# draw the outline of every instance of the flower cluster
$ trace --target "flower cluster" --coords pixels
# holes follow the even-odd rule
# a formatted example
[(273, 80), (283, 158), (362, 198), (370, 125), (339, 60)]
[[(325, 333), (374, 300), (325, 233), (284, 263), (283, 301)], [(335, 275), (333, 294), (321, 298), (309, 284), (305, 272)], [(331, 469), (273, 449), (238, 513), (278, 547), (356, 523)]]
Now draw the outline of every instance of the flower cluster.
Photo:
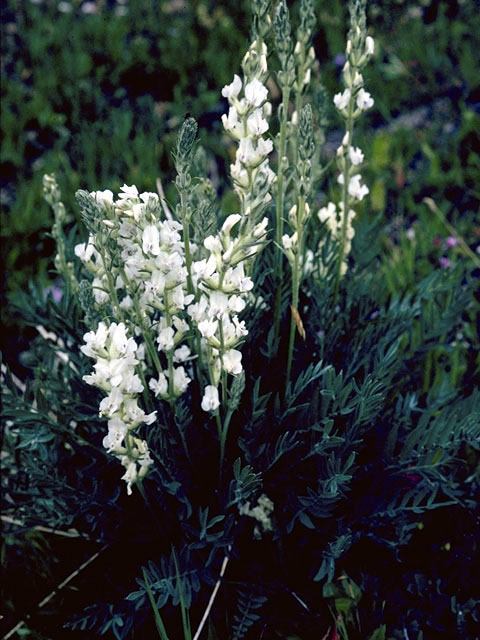
[[(327, 206), (320, 208), (317, 215), (320, 222), (326, 225), (327, 230), (331, 233), (332, 238), (338, 242), (340, 242), (342, 235), (342, 231), (344, 223), (343, 202), (340, 202), (338, 207), (333, 202), (329, 202)], [(353, 225), (353, 220), (355, 216), (355, 211), (351, 209), (346, 222), (346, 235), (343, 258), (341, 266), (341, 275), (344, 276), (348, 269), (347, 259), (351, 249), (351, 245), (355, 232)], [(319, 249), (325, 242), (321, 241)]]
[[(155, 193), (139, 193), (136, 187), (123, 185), (117, 200), (109, 190), (82, 195), (83, 209), (90, 231), (88, 242), (75, 246), (75, 253), (93, 276), (91, 287), (96, 305), (104, 317), (112, 310), (114, 317), (123, 321), (108, 325), (101, 321), (96, 330), (85, 335), (86, 345), (82, 347), (83, 354), (96, 358), (95, 373), (85, 377), (85, 381), (104, 390), (109, 395), (100, 403), (100, 414), (108, 418), (108, 434), (104, 441), (105, 448), (118, 457), (126, 469), (125, 478), (129, 493), (137, 477), (142, 478), (151, 462), (146, 443), (133, 436), (133, 431), (142, 423), (150, 424), (155, 418), (155, 412), (147, 415), (138, 407), (135, 395), (143, 392), (146, 385), (144, 371), (156, 370), (156, 376), (149, 379), (148, 386), (155, 396), (171, 401), (185, 392), (191, 380), (189, 373), (190, 347), (184, 343), (190, 332), (186, 317), (186, 308), (193, 300), (193, 295), (187, 293), (187, 275), (180, 223), (170, 219), (162, 220), (159, 198)], [(133, 338), (126, 339), (127, 327), (144, 341), (138, 346)], [(134, 370), (138, 364), (141, 377)]]
[(230, 106), (228, 114), (221, 116), (224, 127), (238, 143), (235, 163), (230, 166), (235, 191), (240, 200), (240, 212), (229, 215), (224, 222), (219, 233), (205, 238), (202, 249), (205, 257), (192, 263), (192, 280), (196, 295), (195, 302), (188, 307), (188, 312), (202, 340), (201, 348), (208, 371), (209, 384), (205, 387), (201, 406), (206, 411), (215, 412), (220, 405), (219, 384), (223, 383), (223, 392), (226, 392), (226, 374), (236, 376), (242, 372), (242, 354), (238, 349), (248, 333), (245, 323), (239, 319), (239, 314), (245, 309), (247, 296), (254, 286), (249, 274), (252, 260), (265, 244), (268, 220), (261, 215), (272, 198), (269, 191), (275, 176), (269, 166), (267, 157), (273, 149), (272, 141), (263, 137), (269, 127), (267, 119), (271, 112), (271, 105), (267, 101), (267, 90), (263, 83), (267, 75), (266, 45), (256, 39), (243, 59), (244, 82), (238, 75), (234, 76), (233, 82), (223, 88), (222, 95), (228, 99)]
[(109, 263), (104, 245), (100, 234), (90, 236), (88, 244), (77, 245), (75, 252), (94, 275), (92, 284), (96, 302), (100, 304), (114, 300), (118, 301), (119, 310), (128, 315), (133, 314), (136, 326), (143, 332), (149, 332), (157, 344), (156, 351), (164, 354), (163, 363), (156, 353), (150, 355), (157, 369), (158, 379), (149, 380), (149, 388), (163, 398), (182, 395), (190, 381), (183, 365), (190, 357), (190, 351), (187, 345), (180, 345), (190, 329), (183, 315), (187, 305), (192, 301), (193, 295), (186, 293), (186, 270), (183, 244), (180, 233), (182, 224), (173, 220), (160, 220), (160, 207), (158, 195), (154, 193), (138, 193), (137, 187), (124, 185), (116, 202), (111, 191), (97, 192), (90, 194), (100, 206), (105, 208), (106, 219), (104, 223), (110, 228), (109, 241), (115, 242), (119, 260)]
[(84, 336), (85, 344), (81, 346), (81, 351), (86, 355), (96, 360), (93, 373), (82, 377), (86, 382), (103, 390), (108, 395), (100, 402), (99, 414), (108, 418), (108, 433), (103, 440), (104, 447), (119, 459), (126, 471), (122, 478), (127, 482), (127, 490), (130, 495), (132, 484), (146, 475), (148, 468), (152, 463), (147, 443), (135, 436), (135, 430), (142, 424), (152, 424), (156, 418), (156, 411), (146, 414), (138, 405), (137, 396), (144, 388), (139, 375), (135, 372), (136, 366), (140, 364), (144, 358), (144, 349), (136, 343), (132, 337), (128, 338), (125, 323), (112, 323), (108, 328), (104, 322), (100, 322), (96, 331), (87, 332)]
[(249, 501), (239, 506), (239, 514), (254, 518), (261, 525), (261, 529), (256, 525), (254, 529), (254, 538), (258, 540), (262, 539), (262, 532), (269, 532), (273, 530), (271, 519), (271, 514), (274, 510), (274, 504), (266, 494), (263, 494), (258, 498), (256, 507), (251, 508)]
[(243, 83), (239, 76), (235, 74), (233, 82), (222, 89), (222, 94), (229, 102), (229, 112), (221, 117), (224, 127), (238, 142), (235, 162), (230, 168), (235, 190), (240, 200), (242, 214), (249, 215), (255, 209), (266, 206), (271, 200), (269, 189), (275, 177), (269, 166), (267, 157), (273, 151), (273, 144), (271, 140), (263, 137), (269, 128), (268, 119), (271, 113), (271, 105), (267, 100), (268, 91), (264, 84), (268, 72), (266, 59), (267, 51), (265, 43), (254, 40), (242, 63), (245, 78)]
[(342, 72), (345, 87), (344, 91), (335, 95), (333, 99), (336, 108), (345, 120), (346, 131), (341, 144), (337, 150), (337, 162), (339, 170), (337, 181), (342, 186), (343, 196), (339, 207), (330, 202), (318, 212), (320, 221), (325, 222), (333, 237), (340, 241), (340, 255), (339, 274), (344, 275), (347, 269), (346, 259), (350, 251), (354, 231), (352, 224), (354, 210), (350, 208), (352, 203), (359, 202), (369, 193), (368, 187), (363, 183), (359, 169), (365, 157), (361, 149), (353, 146), (353, 128), (355, 120), (364, 112), (374, 105), (373, 97), (364, 88), (364, 79), (361, 71), (374, 53), (374, 42), (372, 36), (367, 36), (363, 16), (358, 16), (352, 8), (352, 27), (347, 41), (346, 60)]
[(201, 336), (203, 348), (205, 352), (210, 384), (205, 389), (201, 407), (206, 411), (215, 411), (220, 405), (218, 387), (222, 373), (236, 375), (242, 372), (242, 354), (237, 348), (243, 341), (248, 332), (244, 321), (239, 321), (239, 315), (245, 308), (247, 294), (253, 289), (254, 283), (245, 271), (245, 261), (253, 257), (262, 248), (266, 236), (267, 218), (256, 224), (251, 232), (247, 230), (233, 238), (231, 232), (238, 225), (243, 217), (239, 214), (231, 214), (225, 221), (219, 233), (215, 236), (208, 236), (204, 241), (204, 247), (208, 252), (208, 258), (193, 262), (192, 267), (194, 286), (197, 292), (197, 301), (188, 307), (188, 313)]

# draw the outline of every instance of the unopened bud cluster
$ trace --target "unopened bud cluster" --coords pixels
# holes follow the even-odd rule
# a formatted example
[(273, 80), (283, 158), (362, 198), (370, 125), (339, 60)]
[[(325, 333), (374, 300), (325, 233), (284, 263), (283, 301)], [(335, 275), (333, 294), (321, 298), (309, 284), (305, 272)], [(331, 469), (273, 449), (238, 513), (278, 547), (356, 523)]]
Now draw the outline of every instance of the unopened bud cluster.
[(311, 176), (312, 160), (315, 150), (315, 145), (313, 133), (313, 118), (311, 106), (307, 104), (301, 111), (298, 126), (298, 157), (295, 169), (296, 173), (295, 185), (296, 197), (296, 203), (290, 209), (288, 215), (288, 221), (293, 233), (282, 235), (282, 246), (289, 263), (293, 266), (297, 257), (303, 259), (303, 234), (310, 217), (310, 207), (307, 201), (311, 188)]

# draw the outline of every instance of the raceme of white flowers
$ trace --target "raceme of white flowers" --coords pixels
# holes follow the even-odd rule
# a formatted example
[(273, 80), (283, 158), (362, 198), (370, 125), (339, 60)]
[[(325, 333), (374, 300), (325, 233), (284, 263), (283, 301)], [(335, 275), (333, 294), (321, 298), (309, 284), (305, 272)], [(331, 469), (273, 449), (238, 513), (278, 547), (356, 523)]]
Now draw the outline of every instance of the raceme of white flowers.
[(270, 129), (268, 120), (272, 110), (271, 103), (267, 102), (268, 91), (264, 83), (268, 74), (267, 61), (267, 48), (265, 43), (256, 40), (251, 45), (242, 62), (244, 77), (243, 81), (238, 75), (234, 76), (233, 82), (222, 89), (222, 96), (228, 99), (230, 107), (227, 115), (222, 115), (222, 122), (226, 131), (238, 142), (235, 162), (230, 168), (235, 190), (240, 199), (242, 215), (252, 215), (255, 209), (264, 208), (271, 200), (269, 189), (276, 176), (269, 166), (267, 157), (273, 150), (273, 141), (263, 135)]
[(156, 418), (156, 411), (146, 414), (138, 405), (137, 396), (144, 388), (135, 368), (144, 358), (144, 351), (132, 337), (128, 339), (125, 324), (112, 322), (107, 328), (105, 322), (100, 322), (96, 332), (92, 331), (84, 335), (85, 344), (80, 348), (84, 354), (96, 360), (93, 374), (84, 376), (86, 382), (102, 389), (108, 395), (100, 402), (99, 414), (108, 418), (108, 434), (103, 440), (103, 444), (107, 451), (117, 457), (126, 470), (122, 478), (126, 481), (128, 494), (132, 493), (132, 484), (146, 475), (148, 468), (152, 463), (147, 443), (135, 436), (135, 430), (141, 423), (152, 424)]
[(333, 99), (334, 104), (340, 114), (345, 120), (346, 131), (341, 144), (337, 150), (337, 160), (339, 171), (337, 178), (338, 184), (344, 188), (344, 196), (338, 207), (332, 201), (318, 211), (319, 222), (325, 223), (334, 238), (344, 243), (341, 270), (343, 276), (347, 270), (347, 258), (351, 248), (351, 244), (354, 234), (352, 222), (356, 212), (350, 206), (361, 201), (369, 192), (368, 187), (362, 183), (360, 168), (364, 160), (364, 155), (361, 149), (353, 146), (353, 123), (364, 112), (373, 106), (374, 102), (372, 97), (364, 88), (364, 81), (361, 71), (374, 53), (374, 39), (370, 36), (365, 36), (364, 31), (357, 25), (353, 25), (346, 47), (346, 60), (342, 72), (345, 87), (344, 91), (335, 95)]
[[(218, 419), (227, 397), (229, 376), (237, 377), (243, 370), (241, 346), (249, 332), (241, 314), (249, 303), (256, 303), (251, 275), (255, 258), (266, 244), (269, 219), (266, 215), (277, 177), (268, 164), (273, 145), (269, 132), (272, 109), (265, 84), (268, 74), (266, 45), (259, 36), (251, 45), (242, 62), (243, 77), (237, 76), (221, 90), (229, 105), (228, 113), (221, 117), (224, 128), (237, 144), (235, 159), (230, 168), (233, 187), (239, 199), (239, 212), (228, 215), (218, 231), (197, 244), (190, 241), (183, 222), (176, 221), (156, 193), (140, 193), (136, 187), (124, 185), (116, 199), (111, 191), (82, 192), (90, 234), (87, 242), (75, 246), (75, 253), (88, 272), (95, 312), (102, 320), (84, 336), (83, 353), (94, 360), (93, 372), (83, 377), (85, 382), (102, 390), (105, 396), (100, 403), (99, 414), (108, 420), (108, 432), (102, 442), (106, 450), (117, 458), (125, 469), (124, 477), (129, 495), (133, 485), (145, 476), (153, 462), (146, 442), (137, 433), (158, 419), (157, 411), (146, 412), (141, 406), (153, 408), (157, 399), (172, 404), (187, 391), (194, 378), (202, 385), (200, 408)], [(371, 97), (364, 89), (361, 69), (373, 52), (373, 39), (357, 34), (347, 44), (347, 61), (343, 70), (345, 90), (334, 97), (335, 106), (346, 121), (346, 133), (337, 153), (339, 171), (338, 179), (345, 196), (338, 206), (331, 202), (317, 212), (320, 222), (325, 223), (333, 237), (344, 240), (341, 273), (346, 273), (346, 261), (354, 233), (352, 222), (355, 214), (350, 205), (362, 200), (368, 192), (358, 171), (364, 159), (363, 152), (352, 144), (353, 121), (374, 103)], [(299, 187), (300, 205), (293, 206), (288, 217), (294, 234), (282, 237), (283, 251), (293, 264), (299, 226), (309, 218), (308, 189)], [(309, 105), (294, 117), (309, 129), (306, 145), (310, 144), (312, 121), (311, 109)], [(309, 147), (301, 157), (304, 168), (296, 177), (309, 184), (309, 169), (313, 150)], [(303, 63), (303, 89), (310, 79), (313, 49)], [(306, 248), (309, 263), (315, 259), (313, 252)], [(257, 517), (252, 510), (244, 513)]]

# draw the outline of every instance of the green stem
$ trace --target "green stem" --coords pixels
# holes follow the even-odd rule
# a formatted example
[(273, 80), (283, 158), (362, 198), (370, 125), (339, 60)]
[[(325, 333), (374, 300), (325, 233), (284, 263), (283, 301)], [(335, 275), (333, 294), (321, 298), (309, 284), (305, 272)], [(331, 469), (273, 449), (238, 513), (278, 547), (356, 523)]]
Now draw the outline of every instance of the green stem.
[(114, 281), (111, 270), (106, 264), (103, 252), (99, 251), (101, 257), (102, 263), (107, 279), (110, 296), (113, 302), (114, 311), (118, 319), (123, 319), (123, 313), (120, 307)]
[(220, 437), (220, 464), (219, 483), (220, 485), (223, 466), (224, 455), (225, 453), (225, 448), (229, 426), (233, 412), (230, 408), (226, 415)]
[(219, 320), (219, 328), (221, 348), (220, 349), (220, 359), (222, 363), (221, 383), (222, 385), (222, 406), (226, 406), (227, 396), (227, 375), (225, 370), (223, 367), (223, 361), (222, 361), (225, 350), (223, 330), (223, 324), (221, 318)]
[(280, 330), (281, 300), (281, 295), (283, 276), (283, 254), (280, 248), (282, 246), (283, 224), (284, 196), (284, 172), (283, 159), (286, 155), (287, 135), (288, 113), (288, 108), (290, 93), (290, 87), (285, 85), (282, 89), (282, 120), (280, 124), (280, 140), (278, 154), (277, 187), (276, 214), (276, 230), (275, 237), (277, 248), (275, 264), (275, 279), (276, 291), (274, 315), (274, 330), (275, 342), (278, 341)]
[[(297, 224), (297, 235), (298, 233), (297, 245), (292, 272), (292, 306), (294, 310), (298, 310), (299, 292), (301, 279), (300, 266), (300, 258), (303, 254), (303, 235), (305, 200), (305, 196), (300, 196), (298, 201)], [(293, 356), (296, 328), (296, 321), (292, 310), (291, 318), (288, 353), (285, 388), (287, 388), (290, 378)]]
[(192, 260), (190, 246), (190, 232), (189, 228), (190, 220), (186, 214), (186, 207), (184, 195), (182, 192), (181, 197), (182, 216), (183, 224), (184, 240), (185, 258), (185, 263), (187, 270), (187, 290), (188, 294), (195, 294), (193, 285), (193, 281), (191, 272), (192, 264)]
[(339, 251), (336, 276), (334, 285), (333, 300), (333, 306), (335, 307), (338, 301), (341, 273), (343, 262), (345, 255), (345, 247), (347, 238), (348, 222), (350, 205), (350, 201), (348, 189), (349, 185), (351, 164), (349, 151), (352, 143), (353, 129), (353, 112), (354, 102), (350, 98), (348, 109), (346, 124), (346, 131), (348, 138), (348, 145), (344, 156), (345, 166), (343, 174), (344, 180), (342, 193), (343, 209), (343, 215), (340, 244)]
[[(221, 344), (219, 357), (222, 363), (221, 380), (222, 395), (221, 402), (221, 408), (226, 407), (227, 403), (227, 374), (223, 366), (222, 358), (225, 352), (223, 329), (223, 324), (220, 317), (219, 324), (220, 340)], [(221, 429), (219, 434), (220, 442), (220, 455), (219, 478), (219, 484), (221, 481), (226, 439), (228, 428), (227, 417), (221, 426)], [(220, 411), (218, 411), (218, 415), (220, 416)]]
[(150, 414), (153, 410), (153, 405), (151, 401), (150, 395), (148, 392), (148, 387), (144, 373), (140, 364), (136, 369), (141, 380), (144, 388), (142, 393), (147, 411)]

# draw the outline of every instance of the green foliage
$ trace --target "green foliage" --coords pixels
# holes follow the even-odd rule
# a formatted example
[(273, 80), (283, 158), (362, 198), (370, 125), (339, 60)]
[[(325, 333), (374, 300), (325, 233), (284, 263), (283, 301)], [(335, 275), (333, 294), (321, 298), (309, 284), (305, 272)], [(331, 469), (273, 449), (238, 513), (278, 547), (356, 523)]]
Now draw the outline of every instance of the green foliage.
[[(240, 640), (245, 637), (248, 630), (256, 621), (260, 619), (260, 614), (257, 612), (268, 599), (264, 596), (255, 593), (251, 588), (247, 591), (240, 588), (238, 592), (237, 611), (234, 615), (234, 623), (232, 629), (233, 635), (231, 640)], [(248, 588), (250, 585), (244, 585)]]

